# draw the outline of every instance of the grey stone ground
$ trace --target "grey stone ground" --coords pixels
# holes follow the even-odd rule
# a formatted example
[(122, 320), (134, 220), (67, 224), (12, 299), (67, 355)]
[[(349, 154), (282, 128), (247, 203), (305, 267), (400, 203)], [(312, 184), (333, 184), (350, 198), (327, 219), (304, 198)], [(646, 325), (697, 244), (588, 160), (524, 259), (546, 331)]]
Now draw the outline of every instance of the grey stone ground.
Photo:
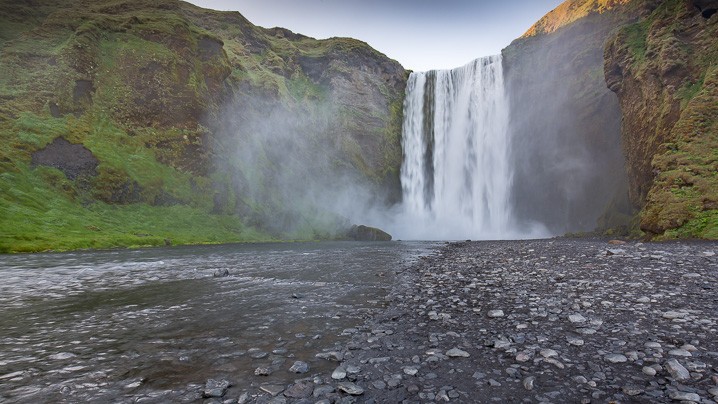
[(603, 403), (718, 402), (718, 263), (716, 243), (690, 242), (609, 244), (606, 240), (556, 240), (453, 243), (397, 276), (386, 310), (377, 314), (365, 327), (345, 331), (352, 334), (351, 343), (323, 356), (338, 364), (333, 374), (298, 375), (298, 380), (288, 386), (261, 386), (255, 391), (246, 391), (239, 397), (212, 399), (219, 402), (300, 403), (340, 403), (363, 402), (390, 403), (438, 402), (477, 403), (504, 402)]

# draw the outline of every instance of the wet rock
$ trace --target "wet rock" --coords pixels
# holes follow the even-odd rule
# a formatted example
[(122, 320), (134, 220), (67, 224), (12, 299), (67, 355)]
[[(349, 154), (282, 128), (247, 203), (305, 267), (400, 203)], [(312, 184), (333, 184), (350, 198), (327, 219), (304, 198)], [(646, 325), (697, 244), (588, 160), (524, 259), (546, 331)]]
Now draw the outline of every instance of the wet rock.
[(295, 373), (301, 373), (299, 374), (307, 373), (309, 370), (309, 366), (306, 362), (300, 361), (295, 361), (293, 365), (290, 367), (289, 371)]
[(223, 397), (230, 385), (229, 381), (224, 379), (220, 380), (209, 379), (206, 383), (204, 389), (203, 393), (203, 397), (206, 398)]
[(266, 385), (261, 385), (259, 389), (273, 396), (276, 396), (283, 392), (285, 388), (284, 386), (275, 384), (268, 384)]
[(284, 391), (284, 396), (291, 398), (304, 398), (308, 397), (313, 394), (314, 388), (314, 384), (307, 382), (300, 382), (294, 384)]
[(216, 277), (227, 277), (231, 274), (229, 274), (229, 270), (225, 268), (226, 269), (221, 269), (214, 272), (213, 276)]
[(267, 367), (259, 367), (255, 369), (255, 375), (260, 376), (268, 376), (272, 374), (272, 372), (271, 368)]

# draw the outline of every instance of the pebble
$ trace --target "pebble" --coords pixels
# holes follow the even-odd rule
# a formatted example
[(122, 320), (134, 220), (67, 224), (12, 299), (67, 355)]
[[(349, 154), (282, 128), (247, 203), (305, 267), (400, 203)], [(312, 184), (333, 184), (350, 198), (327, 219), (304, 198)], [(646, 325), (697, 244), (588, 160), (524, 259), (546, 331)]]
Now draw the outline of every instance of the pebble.
[(540, 355), (544, 357), (545, 358), (549, 358), (558, 356), (558, 352), (552, 349), (544, 349), (540, 351)]
[(503, 310), (490, 310), (488, 313), (488, 317), (493, 318), (495, 318), (504, 317), (504, 313)]
[(583, 316), (580, 314), (572, 314), (574, 315), (569, 315), (568, 318), (570, 322), (575, 324), (578, 323), (583, 323), (587, 321), (587, 319)]
[(700, 402), (701, 400), (700, 396), (698, 394), (678, 391), (674, 391), (669, 394), (669, 396), (672, 400), (679, 401), (683, 401)]
[(628, 361), (627, 357), (621, 354), (609, 354), (604, 357), (606, 361), (614, 364), (619, 363), (624, 363)]
[(332, 373), (331, 378), (335, 380), (342, 380), (347, 377), (347, 373), (346, 368), (345, 368), (341, 366), (335, 369)]
[(645, 366), (645, 367), (642, 368), (642, 373), (649, 376), (655, 376), (657, 372), (654, 368)]
[(529, 376), (524, 379), (522, 383), (525, 389), (528, 390), (533, 390), (534, 386), (535, 378), (534, 376)]
[(663, 318), (674, 320), (672, 319), (681, 319), (686, 317), (688, 313), (682, 312), (673, 311), (669, 311), (662, 314)]
[(452, 348), (446, 352), (446, 356), (450, 357), (455, 358), (461, 357), (466, 358), (470, 357), (470, 354), (467, 352), (457, 348)]

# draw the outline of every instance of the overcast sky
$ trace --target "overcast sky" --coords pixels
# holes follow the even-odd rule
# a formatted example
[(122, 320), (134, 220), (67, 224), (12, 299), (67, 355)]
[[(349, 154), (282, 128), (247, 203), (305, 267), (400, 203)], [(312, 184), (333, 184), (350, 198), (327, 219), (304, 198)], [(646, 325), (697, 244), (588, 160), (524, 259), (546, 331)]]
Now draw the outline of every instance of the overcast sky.
[(401, 63), (405, 68), (417, 71), (458, 67), (478, 57), (497, 54), (513, 40), (523, 34), (533, 23), (560, 4), (564, 0), (521, 0), (508, 2), (497, 0), (486, 1), (482, 0), (190, 0), (194, 4), (206, 8), (238, 11), (255, 24), (265, 27), (280, 26), (301, 34), (320, 39), (337, 36), (357, 38), (363, 41)]

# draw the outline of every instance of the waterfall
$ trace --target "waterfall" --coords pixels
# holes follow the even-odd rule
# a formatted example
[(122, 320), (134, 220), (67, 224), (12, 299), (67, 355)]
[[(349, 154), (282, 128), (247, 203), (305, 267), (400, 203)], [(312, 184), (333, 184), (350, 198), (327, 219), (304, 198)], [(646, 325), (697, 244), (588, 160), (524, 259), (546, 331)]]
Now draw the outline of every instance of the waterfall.
[(509, 161), (508, 121), (509, 111), (504, 87), (501, 55), (478, 59), (458, 69), (412, 73), (408, 79), (404, 109), (403, 138), (404, 159), (401, 170), (404, 212), (403, 223), (397, 231), (400, 237), (408, 239), (502, 239), (523, 237), (513, 223), (509, 199), (512, 180), (512, 167)]

